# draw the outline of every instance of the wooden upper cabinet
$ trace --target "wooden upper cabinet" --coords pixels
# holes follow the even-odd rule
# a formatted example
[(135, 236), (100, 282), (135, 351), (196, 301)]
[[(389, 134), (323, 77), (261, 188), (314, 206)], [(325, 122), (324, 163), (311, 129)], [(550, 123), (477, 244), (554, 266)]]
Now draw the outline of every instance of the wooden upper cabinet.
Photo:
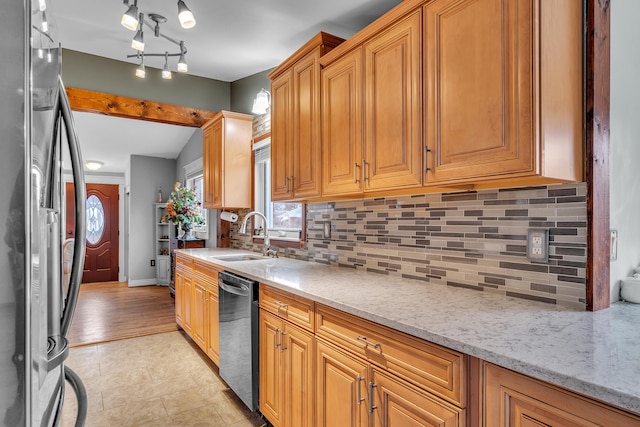
[(375, 190), (395, 188), (419, 187), (422, 183), (422, 128), (421, 124), (422, 110), (422, 10), (417, 10), (412, 13), (364, 45), (364, 118), (365, 122), (363, 172), (365, 190)]
[(272, 200), (298, 200), (321, 196), (322, 174), (322, 165), (320, 111), (320, 69), (319, 58), (342, 42), (343, 39), (321, 32), (308, 42), (267, 76), (272, 80), (271, 138)]
[(422, 183), (422, 54), (422, 10), (417, 9), (385, 29), (368, 38), (360, 45), (340, 56), (334, 55), (322, 70), (323, 92), (323, 156), (324, 178), (323, 195), (343, 195), (374, 191), (421, 187)]
[(358, 193), (363, 191), (361, 164), (363, 157), (363, 148), (362, 129), (363, 125), (362, 114), (363, 104), (362, 65), (363, 59), (362, 48), (358, 48), (342, 56), (322, 70), (322, 80), (323, 130), (322, 137), (323, 161), (323, 195), (337, 195)]
[(204, 207), (213, 209), (228, 208), (248, 208), (252, 207), (251, 196), (252, 157), (251, 152), (252, 124), (252, 115), (223, 111), (217, 114), (202, 127), (203, 133), (203, 157)]
[(532, 0), (479, 0), (473, 1), (451, 0), (436, 0), (424, 6), (426, 90), (426, 142), (428, 161), (427, 183), (482, 183), (490, 180), (532, 178), (538, 179), (530, 182), (577, 181), (582, 180), (582, 76), (581, 1), (543, 2)]

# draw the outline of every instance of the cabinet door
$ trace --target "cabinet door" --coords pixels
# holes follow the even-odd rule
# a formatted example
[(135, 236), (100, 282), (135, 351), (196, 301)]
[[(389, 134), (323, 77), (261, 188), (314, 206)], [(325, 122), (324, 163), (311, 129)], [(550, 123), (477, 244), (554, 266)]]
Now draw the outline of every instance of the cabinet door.
[(215, 364), (219, 366), (219, 310), (217, 293), (214, 293), (208, 290), (207, 293), (208, 318), (207, 331), (207, 354)]
[(364, 427), (368, 426), (367, 371), (366, 364), (321, 341), (316, 341), (316, 426), (321, 427)]
[(456, 0), (436, 0), (425, 5), (425, 42), (427, 118), (428, 171), (427, 182), (462, 181), (466, 178), (492, 177), (534, 170), (533, 109), (533, 12), (532, 0), (477, 0), (472, 2)]
[(315, 403), (313, 388), (314, 382), (314, 336), (285, 321), (284, 329), (281, 333), (281, 345), (280, 350), (283, 358), (284, 374), (284, 391), (285, 427), (311, 427), (315, 424), (313, 418)]
[(326, 67), (322, 71), (322, 84), (323, 132), (322, 136), (323, 158), (323, 195), (340, 195), (358, 193), (362, 191), (362, 161), (363, 157), (362, 148), (362, 105), (363, 101), (362, 92), (362, 49), (358, 48), (348, 53)]
[(364, 45), (365, 71), (364, 87), (365, 105), (364, 117), (365, 123), (365, 143), (364, 186), (365, 190), (418, 187), (422, 185), (422, 154), (423, 148), (422, 129), (422, 14), (419, 9)]
[(224, 124), (225, 118), (214, 123), (211, 128), (211, 136), (212, 158), (212, 165), (212, 179), (211, 183), (212, 187), (212, 208), (222, 208), (224, 199), (223, 188), (223, 183), (224, 161), (223, 157), (224, 131)]
[(208, 307), (206, 302), (207, 294), (206, 288), (203, 284), (196, 280), (193, 285), (192, 325), (191, 323), (192, 331), (191, 336), (198, 346), (205, 352), (207, 348), (206, 341), (207, 333), (206, 328), (208, 319), (207, 310)]
[(294, 64), (293, 70), (293, 109), (294, 119), (292, 149), (292, 162), (291, 181), (290, 185), (296, 198), (307, 198), (321, 196), (321, 180), (322, 158), (320, 135), (320, 66), (318, 62), (320, 55), (319, 47)]
[(387, 374), (375, 368), (371, 368), (371, 379), (372, 383), (369, 388), (372, 395), (372, 408), (373, 426), (378, 427), (461, 427), (466, 425), (465, 411), (449, 405)]
[(260, 378), (259, 400), (260, 404), (260, 412), (276, 427), (282, 427), (284, 424), (283, 405), (283, 389), (284, 381), (281, 352), (280, 348), (281, 338), (280, 332), (283, 326), (283, 321), (277, 317), (263, 310), (260, 310), (259, 336), (260, 340), (260, 356), (259, 360), (260, 370), (259, 374)]
[(177, 324), (184, 329), (184, 309), (185, 301), (184, 276), (181, 271), (177, 270), (175, 273), (175, 315)]
[(499, 427), (533, 427), (542, 426), (565, 427), (626, 426), (624, 427), (640, 426), (640, 418), (604, 405), (586, 398), (559, 388), (490, 364), (485, 363), (484, 370), (485, 385), (484, 396), (484, 425)]
[(183, 287), (184, 291), (183, 295), (184, 295), (182, 308), (183, 322), (183, 329), (190, 337), (192, 333), (192, 318), (193, 294), (193, 285), (191, 276), (184, 274), (183, 279), (184, 286)]
[(157, 279), (158, 285), (165, 285), (169, 283), (170, 279), (170, 258), (167, 256), (157, 256), (156, 259)]
[(203, 128), (203, 183), (204, 185), (203, 204), (205, 208), (213, 208), (214, 174), (213, 170), (216, 162), (212, 138), (212, 131), (211, 127)]
[(271, 105), (271, 121), (272, 125), (271, 134), (271, 196), (273, 201), (290, 199), (292, 196), (290, 192), (291, 190), (290, 178), (292, 167), (292, 158), (291, 147), (293, 136), (293, 97), (292, 72), (286, 72), (273, 81), (271, 85), (272, 102)]

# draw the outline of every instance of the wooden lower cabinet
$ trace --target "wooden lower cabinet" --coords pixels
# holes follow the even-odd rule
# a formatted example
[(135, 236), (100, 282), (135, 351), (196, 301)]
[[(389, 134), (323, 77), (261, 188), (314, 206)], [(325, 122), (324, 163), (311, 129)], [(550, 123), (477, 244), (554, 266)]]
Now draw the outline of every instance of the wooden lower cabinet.
[(175, 300), (176, 322), (208, 356), (215, 364), (219, 365), (219, 344), (218, 271), (215, 267), (198, 260), (193, 261), (187, 256), (180, 254), (176, 258), (175, 281)]
[(368, 408), (369, 402), (367, 394), (368, 375), (368, 364), (318, 339), (316, 343), (316, 392), (317, 396), (316, 419), (316, 427), (323, 427), (341, 426), (348, 427), (368, 427)]
[(484, 425), (498, 427), (539, 427), (544, 426), (563, 427), (626, 426), (624, 427), (640, 426), (640, 418), (563, 389), (485, 362), (484, 367)]
[(391, 427), (466, 426), (465, 410), (455, 407), (380, 369), (329, 344), (318, 340), (316, 353), (317, 373), (317, 412), (316, 419), (318, 427), (344, 426), (351, 427), (378, 426)]
[(264, 310), (260, 310), (260, 409), (263, 415), (276, 427), (313, 427), (313, 410), (314, 406), (313, 381), (313, 374), (314, 336), (300, 328)]

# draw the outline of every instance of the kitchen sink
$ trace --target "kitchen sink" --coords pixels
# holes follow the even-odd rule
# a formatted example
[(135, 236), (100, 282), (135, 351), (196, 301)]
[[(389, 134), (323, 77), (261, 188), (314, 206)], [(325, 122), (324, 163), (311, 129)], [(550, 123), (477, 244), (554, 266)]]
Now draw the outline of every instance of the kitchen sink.
[(213, 256), (210, 258), (217, 259), (223, 261), (243, 261), (258, 260), (265, 259), (267, 258), (255, 255), (246, 254), (242, 254), (240, 255), (229, 255)]

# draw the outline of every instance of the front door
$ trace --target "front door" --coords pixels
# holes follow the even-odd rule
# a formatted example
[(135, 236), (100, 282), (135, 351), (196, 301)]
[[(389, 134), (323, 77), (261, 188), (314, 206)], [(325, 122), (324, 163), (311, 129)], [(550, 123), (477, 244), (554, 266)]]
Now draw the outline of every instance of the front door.
[[(117, 185), (101, 184), (86, 184), (87, 193), (86, 210), (87, 219), (86, 238), (86, 252), (82, 283), (118, 281), (118, 238), (119, 232), (118, 207), (119, 197)], [(66, 184), (66, 230), (67, 238), (75, 238), (74, 219), (75, 215), (74, 202), (74, 190), (72, 182)]]

